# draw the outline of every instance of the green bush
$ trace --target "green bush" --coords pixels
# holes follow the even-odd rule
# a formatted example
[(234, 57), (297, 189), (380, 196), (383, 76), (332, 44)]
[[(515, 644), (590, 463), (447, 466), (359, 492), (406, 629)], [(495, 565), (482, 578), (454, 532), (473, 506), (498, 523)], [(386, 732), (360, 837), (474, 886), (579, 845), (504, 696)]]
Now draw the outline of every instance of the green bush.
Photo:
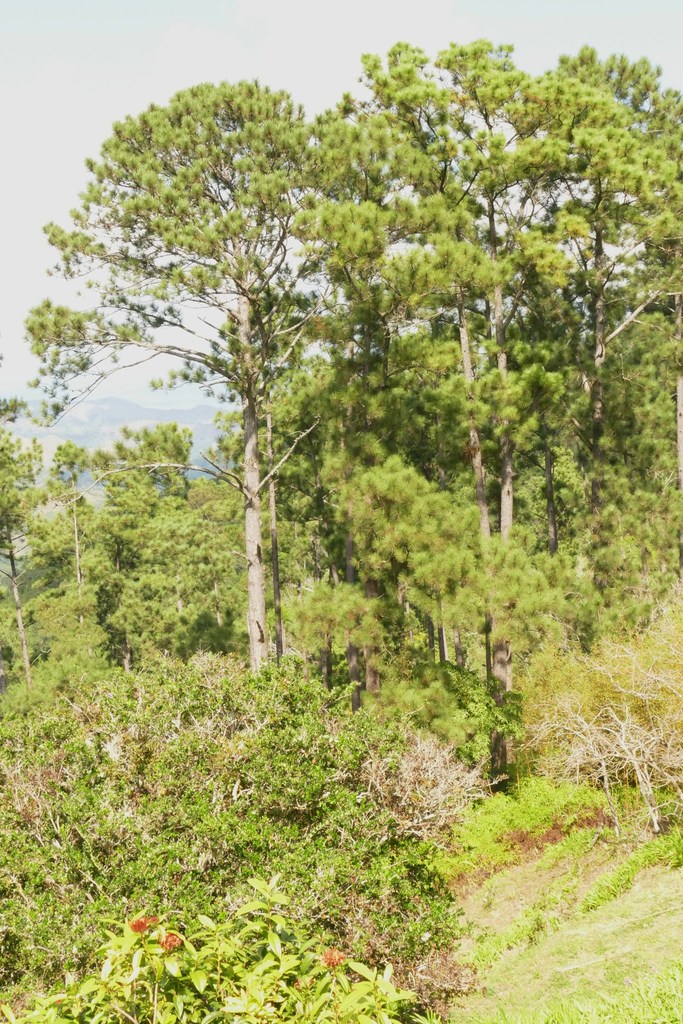
[[(0, 992), (19, 986), (36, 992), (86, 970), (93, 962), (101, 920), (126, 918), (141, 904), (160, 916), (171, 912), (181, 925), (203, 913), (220, 915), (245, 893), (249, 876), (283, 875), (298, 916), (354, 955), (401, 967), (418, 962), (434, 948), (448, 944), (459, 931), (458, 909), (438, 865), (439, 851), (433, 839), (412, 832), (392, 802), (393, 781), (414, 741), (401, 724), (381, 722), (363, 711), (351, 717), (346, 692), (329, 693), (317, 680), (304, 681), (296, 664), (252, 676), (228, 659), (204, 656), (187, 666), (164, 660), (135, 676), (116, 673), (106, 680), (64, 688), (55, 703), (0, 716), (0, 902)], [(385, 793), (368, 784), (368, 763), (382, 765)]]
[[(455, 745), (461, 758), (472, 764), (488, 761), (492, 731), (499, 731), (507, 736), (520, 737), (521, 708), (515, 693), (511, 695), (504, 708), (498, 706), (485, 679), (473, 672), (448, 663), (437, 663), (430, 659), (413, 656), (410, 660), (390, 665), (383, 680), (381, 700), (377, 701), (376, 710), (383, 717), (394, 715), (408, 718), (414, 726), (428, 730), (439, 738)], [(370, 704), (371, 696), (366, 695), (366, 700)]]
[(556, 841), (573, 828), (580, 828), (585, 821), (601, 813), (605, 803), (603, 795), (587, 785), (555, 784), (544, 778), (525, 778), (508, 794), (500, 793), (465, 812), (463, 822), (455, 827), (456, 854), (448, 860), (448, 872), (457, 877), (475, 871), (491, 872), (517, 862), (527, 856), (536, 839), (541, 848), (544, 837), (551, 841)]
[[(327, 949), (303, 935), (295, 923), (283, 917), (278, 908), (288, 903), (286, 896), (258, 878), (249, 881), (258, 894), (220, 925), (204, 915), (189, 936), (154, 917), (136, 916), (117, 934), (111, 934), (101, 971), (55, 995), (38, 1000), (37, 1006), (21, 1019), (23, 1024), (65, 1024), (87, 1019), (93, 1024), (119, 1024), (123, 1019), (138, 1024), (207, 1024), (214, 1019), (233, 1019), (243, 1024), (290, 1021), (314, 1024), (355, 1022), (389, 1024), (408, 1019), (408, 1006), (415, 1001), (411, 993), (394, 988), (390, 966), (381, 972), (349, 959), (338, 949)], [(17, 1024), (11, 1009), (3, 1008), (11, 1024)]]

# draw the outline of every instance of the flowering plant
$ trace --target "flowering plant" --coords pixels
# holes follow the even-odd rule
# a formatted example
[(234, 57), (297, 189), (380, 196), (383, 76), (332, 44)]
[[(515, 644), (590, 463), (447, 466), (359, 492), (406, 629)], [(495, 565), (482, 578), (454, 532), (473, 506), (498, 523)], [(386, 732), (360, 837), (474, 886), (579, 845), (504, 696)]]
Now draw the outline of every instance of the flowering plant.
[(327, 948), (305, 936), (279, 911), (289, 900), (275, 889), (277, 878), (268, 883), (260, 879), (249, 880), (258, 897), (243, 905), (223, 924), (202, 916), (191, 934), (168, 926), (156, 917), (140, 915), (133, 918), (102, 948), (105, 956), (100, 972), (60, 993), (37, 1001), (36, 1007), (18, 1022), (8, 1007), (1, 1008), (11, 1024), (70, 1024), (86, 1020), (91, 1024), (209, 1024), (220, 1019), (240, 1024), (291, 1021), (313, 1024), (330, 1021), (334, 1024), (394, 1024), (409, 1019), (414, 994), (396, 989), (391, 979), (391, 966), (380, 972), (350, 959), (338, 948)]

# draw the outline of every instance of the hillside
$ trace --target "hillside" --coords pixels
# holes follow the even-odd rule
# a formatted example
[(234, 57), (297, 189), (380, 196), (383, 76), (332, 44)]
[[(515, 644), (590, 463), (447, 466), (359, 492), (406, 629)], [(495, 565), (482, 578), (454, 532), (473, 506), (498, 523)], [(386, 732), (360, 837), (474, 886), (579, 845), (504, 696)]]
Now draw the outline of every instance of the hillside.
[[(53, 426), (40, 426), (27, 416), (20, 417), (13, 427), (16, 435), (25, 440), (37, 439), (40, 443), (47, 461), (52, 457), (58, 446), (68, 441), (87, 449), (108, 448), (118, 439), (124, 426), (135, 431), (153, 427), (158, 424), (175, 422), (181, 427), (188, 427), (193, 433), (193, 451), (197, 455), (211, 446), (217, 436), (214, 421), (218, 406), (206, 403), (187, 408), (174, 408), (170, 406), (145, 406), (120, 397), (103, 396), (75, 404)], [(39, 415), (39, 402), (29, 402), (29, 410), (35, 415)]]
[(15, 696), (0, 716), (0, 829), (5, 840), (0, 853), (0, 992), (18, 1010), (35, 993), (62, 986), (94, 966), (106, 923), (145, 914), (168, 916), (181, 930), (202, 913), (220, 919), (248, 896), (247, 878), (278, 875), (296, 918), (349, 955), (396, 967), (398, 981), (417, 991), (424, 1004), (464, 1021), (530, 1020), (529, 1010), (600, 1005), (605, 999), (627, 997), (679, 960), (683, 921), (683, 841), (677, 831), (650, 839), (633, 804), (618, 840), (602, 795), (589, 787), (529, 779), (491, 797), (478, 772), (457, 761), (456, 750), (373, 711), (351, 716), (344, 690), (332, 695), (316, 680), (304, 681), (296, 664), (251, 678), (232, 660), (203, 656), (187, 668), (164, 659), (132, 676), (115, 673), (95, 684), (65, 685), (28, 705)]

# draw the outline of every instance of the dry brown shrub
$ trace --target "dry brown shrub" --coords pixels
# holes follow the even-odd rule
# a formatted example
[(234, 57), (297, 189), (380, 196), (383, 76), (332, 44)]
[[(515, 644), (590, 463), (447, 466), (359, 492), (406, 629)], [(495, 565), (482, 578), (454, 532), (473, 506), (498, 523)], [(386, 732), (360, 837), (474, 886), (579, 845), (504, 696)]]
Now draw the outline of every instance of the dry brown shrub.
[(436, 839), (443, 829), (459, 820), (466, 809), (476, 800), (488, 794), (488, 788), (480, 768), (470, 768), (457, 758), (455, 748), (430, 735), (413, 734), (406, 750), (399, 756), (371, 759), (364, 766), (365, 781), (369, 792), (377, 803), (391, 811), (401, 833)]

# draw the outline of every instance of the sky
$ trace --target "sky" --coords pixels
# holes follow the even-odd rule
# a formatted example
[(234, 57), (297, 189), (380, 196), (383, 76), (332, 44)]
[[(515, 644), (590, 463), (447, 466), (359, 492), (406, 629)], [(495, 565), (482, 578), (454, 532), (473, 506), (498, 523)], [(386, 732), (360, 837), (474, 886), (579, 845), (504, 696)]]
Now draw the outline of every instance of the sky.
[[(644, 55), (663, 68), (665, 84), (683, 90), (683, 63), (680, 58), (683, 17), (682, 0), (481, 0), (345, 0), (337, 5), (321, 0), (63, 0), (0, 0), (0, 135), (2, 147), (0, 166), (0, 397), (23, 392), (37, 368), (24, 339), (23, 322), (30, 308), (45, 298), (69, 301), (67, 285), (46, 273), (55, 260), (41, 232), (48, 220), (64, 224), (87, 180), (84, 160), (96, 156), (114, 121), (167, 100), (178, 90), (200, 82), (257, 78), (272, 87), (288, 89), (311, 115), (333, 104), (344, 91), (357, 89), (361, 53), (381, 53), (401, 39), (435, 53), (451, 43), (484, 38), (514, 45), (518, 65), (534, 74), (553, 66), (561, 53), (572, 53), (588, 42), (603, 56), (620, 51), (635, 59)], [(109, 378), (106, 393), (158, 404), (164, 397), (147, 391), (145, 378), (129, 373)], [(191, 388), (184, 396), (173, 395), (173, 405), (201, 400)]]

